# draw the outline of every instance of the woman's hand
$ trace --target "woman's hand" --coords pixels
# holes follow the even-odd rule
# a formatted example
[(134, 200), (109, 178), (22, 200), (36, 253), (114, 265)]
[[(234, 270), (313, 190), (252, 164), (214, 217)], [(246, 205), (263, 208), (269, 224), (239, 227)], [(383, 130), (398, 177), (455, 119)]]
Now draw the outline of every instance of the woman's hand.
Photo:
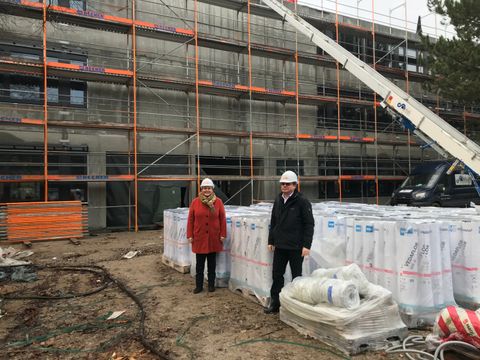
[(193, 242), (193, 238), (189, 238), (187, 239), (190, 244), (194, 243)]
[(220, 237), (220, 241), (223, 243), (225, 241), (225, 237)]

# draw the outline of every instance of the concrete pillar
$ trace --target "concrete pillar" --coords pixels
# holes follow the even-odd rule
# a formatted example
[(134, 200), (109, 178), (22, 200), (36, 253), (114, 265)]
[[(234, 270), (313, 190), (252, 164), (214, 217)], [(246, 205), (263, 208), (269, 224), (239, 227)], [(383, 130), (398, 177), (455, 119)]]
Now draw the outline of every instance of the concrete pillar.
[[(106, 206), (106, 182), (88, 182), (88, 205), (89, 229), (93, 230), (106, 228), (106, 215), (107, 211)], [(87, 171), (88, 175), (106, 175), (106, 153), (98, 140), (89, 144), (89, 153), (87, 163)], [(101, 140), (101, 136), (97, 139)]]

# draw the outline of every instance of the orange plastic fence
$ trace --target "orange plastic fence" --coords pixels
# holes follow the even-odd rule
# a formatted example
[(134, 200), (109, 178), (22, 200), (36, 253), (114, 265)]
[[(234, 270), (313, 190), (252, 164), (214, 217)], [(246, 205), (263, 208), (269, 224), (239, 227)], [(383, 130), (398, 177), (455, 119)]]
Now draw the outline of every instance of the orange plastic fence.
[(53, 240), (71, 238), (81, 238), (88, 232), (88, 216), (87, 207), (79, 201), (53, 201), (49, 202), (7, 203), (0, 203), (0, 241), (11, 242)]

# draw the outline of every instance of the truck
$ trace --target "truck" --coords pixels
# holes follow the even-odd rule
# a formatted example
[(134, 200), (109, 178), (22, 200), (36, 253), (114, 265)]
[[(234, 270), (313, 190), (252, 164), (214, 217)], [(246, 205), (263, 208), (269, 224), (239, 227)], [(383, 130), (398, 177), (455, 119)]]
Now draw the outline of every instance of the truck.
[(426, 206), (447, 207), (468, 207), (471, 203), (480, 204), (480, 197), (476, 189), (475, 184), (479, 180), (478, 175), (474, 175), (463, 167), (456, 167), (449, 172), (452, 165), (452, 161), (446, 160), (440, 160), (436, 161), (428, 161), (420, 164), (413, 168), (410, 174), (399, 187), (392, 194), (390, 205)]

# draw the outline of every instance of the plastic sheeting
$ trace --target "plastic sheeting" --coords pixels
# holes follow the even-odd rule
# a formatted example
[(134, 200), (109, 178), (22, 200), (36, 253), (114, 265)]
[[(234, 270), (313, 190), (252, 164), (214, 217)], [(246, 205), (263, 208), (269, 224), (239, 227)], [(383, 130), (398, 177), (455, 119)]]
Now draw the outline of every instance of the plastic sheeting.
[[(480, 230), (480, 215), (473, 209), (457, 209), (396, 207), (332, 202), (313, 204), (315, 227), (310, 256), (304, 259), (303, 274), (309, 274), (319, 268), (331, 268), (353, 263), (358, 264), (368, 281), (388, 289), (398, 303), (404, 320), (411, 327), (433, 324), (435, 316), (440, 309), (455, 304), (454, 298), (465, 306), (474, 307), (480, 305), (480, 252), (476, 251)], [(229, 288), (252, 294), (263, 304), (267, 304), (271, 282), (272, 254), (267, 250), (268, 229), (272, 204), (257, 204), (249, 207), (226, 207), (227, 219), (232, 219), (227, 227), (228, 235), (223, 252), (217, 256), (217, 278), (226, 283), (230, 277)], [(191, 248), (185, 237), (186, 220), (188, 209), (165, 210), (165, 256), (180, 264), (192, 264)], [(287, 266), (286, 283), (291, 278)]]
[[(368, 280), (389, 289), (398, 303), (404, 320), (410, 327), (414, 327), (433, 324), (437, 312), (444, 307), (455, 304), (455, 299), (474, 306), (480, 298), (480, 287), (477, 281), (480, 264), (480, 256), (472, 247), (478, 237), (480, 220), (474, 209), (451, 209), (374, 206), (361, 204), (344, 204), (333, 202), (314, 204), (314, 212), (321, 213), (324, 218), (329, 216), (332, 223), (338, 221), (345, 222), (345, 236), (335, 236), (337, 246), (345, 249), (345, 264), (357, 263)], [(321, 235), (316, 239), (324, 242), (315, 245), (327, 252), (322, 258), (334, 257), (329, 240)], [(338, 257), (343, 258), (341, 250)]]
[[(242, 214), (249, 214), (245, 207), (229, 206), (225, 206), (226, 214), (226, 223), (227, 235), (224, 241), (222, 251), (216, 254), (216, 287), (228, 287), (228, 283), (230, 278), (232, 262), (231, 259), (232, 223), (232, 216), (239, 216)], [(191, 268), (190, 272), (193, 277), (196, 273), (196, 256), (192, 251), (191, 256)], [(205, 270), (204, 275), (206, 280), (209, 274)]]
[(456, 300), (463, 305), (475, 309), (480, 307), (480, 253), (479, 249), (480, 241), (480, 220), (472, 221), (453, 222), (447, 225), (443, 232), (445, 235), (445, 241), (450, 240), (452, 265), (453, 271), (453, 287)]
[[(231, 275), (229, 284), (229, 288), (233, 291), (239, 291), (244, 295), (254, 298), (264, 306), (268, 305), (270, 300), (270, 290), (272, 283), (272, 275), (273, 253), (268, 250), (268, 235), (270, 223), (271, 211), (271, 206), (263, 205), (257, 205), (246, 208), (250, 214), (232, 216), (231, 261)], [(303, 263), (303, 273), (308, 274), (311, 270), (316, 268), (316, 264), (309, 256)], [(292, 278), (290, 268), (288, 265), (284, 277), (285, 283), (290, 282)]]
[(292, 297), (305, 303), (313, 305), (324, 303), (328, 303), (334, 306), (350, 309), (358, 308), (360, 304), (360, 299), (357, 287), (352, 281), (328, 278), (316, 277), (312, 276), (308, 277), (302, 277), (295, 278), (292, 282), (291, 291)]
[(273, 257), (267, 246), (270, 217), (268, 213), (260, 213), (252, 215), (236, 216), (232, 216), (231, 275), (229, 287), (233, 290), (239, 290), (246, 294), (249, 294), (257, 298), (259, 302), (265, 306), (269, 300), (269, 293), (272, 282), (272, 263)]
[[(296, 279), (291, 283), (286, 285), (280, 294), (281, 309), (280, 314), (280, 319), (303, 333), (322, 340), (350, 354), (359, 352), (366, 347), (374, 349), (387, 345), (387, 338), (402, 338), (407, 334), (407, 330), (399, 315), (398, 307), (395, 303), (389, 291), (379, 286), (366, 282), (357, 265), (352, 265), (346, 269), (337, 269), (331, 272), (327, 271), (320, 271), (310, 277), (303, 277), (307, 279), (325, 280), (337, 273), (341, 276), (345, 274), (350, 280), (329, 279), (337, 281), (348, 282), (358, 288), (362, 288), (360, 304), (356, 308), (337, 307), (330, 303), (321, 303), (314, 305), (301, 301), (296, 298), (298, 290), (296, 283), (300, 281)], [(314, 280), (309, 284), (314, 285)]]
[(178, 265), (185, 266), (191, 265), (191, 246), (186, 237), (188, 214), (188, 208), (178, 208), (176, 209), (169, 209), (164, 211), (164, 256)]

